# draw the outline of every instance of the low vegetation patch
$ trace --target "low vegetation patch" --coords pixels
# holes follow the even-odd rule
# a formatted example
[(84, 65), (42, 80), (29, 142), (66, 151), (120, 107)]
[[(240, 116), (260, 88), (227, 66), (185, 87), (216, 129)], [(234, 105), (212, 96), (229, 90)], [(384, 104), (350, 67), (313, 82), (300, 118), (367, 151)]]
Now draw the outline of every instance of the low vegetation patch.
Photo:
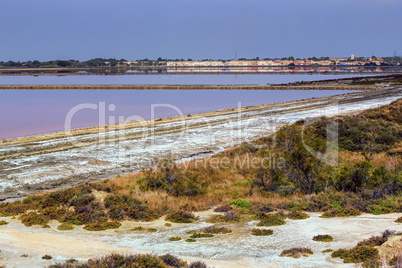
[(206, 222), (211, 223), (216, 223), (227, 222), (229, 223), (240, 222), (244, 219), (236, 212), (232, 211), (228, 211), (223, 215), (216, 215), (212, 216), (206, 220)]
[(81, 267), (86, 268), (109, 267), (133, 267), (144, 268), (148, 267), (157, 268), (166, 268), (170, 267), (181, 268), (207, 268), (207, 265), (205, 263), (198, 261), (190, 263), (190, 264), (185, 261), (170, 254), (167, 254), (160, 256), (148, 254), (122, 255), (118, 254), (113, 254), (102, 257), (91, 259), (85, 262), (78, 262), (70, 263), (66, 261), (65, 263), (59, 263), (49, 266), (49, 268), (64, 268)]
[(171, 195), (176, 197), (183, 196), (193, 196), (202, 195), (206, 193), (207, 184), (199, 179), (199, 174), (193, 174), (184, 170), (179, 170), (178, 168), (172, 160), (168, 160), (155, 170), (151, 170), (144, 172), (144, 177), (138, 180), (137, 181), (142, 191), (149, 191), (162, 190)]
[(0, 226), (2, 225), (6, 225), (10, 222), (8, 222), (4, 220), (0, 220)]
[(400, 259), (400, 257), (396, 256), (394, 257), (390, 260), (389, 259), (388, 265), (392, 267), (398, 267), (396, 266), (398, 263), (398, 259)]
[(230, 206), (229, 206), (223, 205), (225, 206), (219, 206), (214, 209), (214, 212), (227, 212), (232, 209)]
[(225, 234), (230, 233), (233, 231), (230, 229), (225, 227), (221, 227), (210, 226), (199, 230), (201, 231), (199, 232), (210, 234)]
[(101, 231), (109, 229), (116, 229), (120, 227), (121, 225), (121, 223), (117, 222), (102, 222), (98, 223), (91, 223), (84, 226), (84, 229), (90, 231)]
[(338, 209), (332, 209), (323, 213), (321, 217), (326, 218), (339, 217), (343, 217), (356, 216), (361, 215), (361, 213), (358, 209), (354, 208), (342, 208)]
[(42, 259), (47, 260), (49, 260), (53, 258), (52, 256), (48, 255), (44, 255), (43, 254)]
[(183, 239), (180, 237), (171, 237), (170, 236), (169, 241), (179, 241)]
[(141, 226), (137, 226), (139, 227), (136, 227), (130, 230), (133, 231), (143, 231), (146, 229)]
[(37, 225), (44, 225), (48, 223), (49, 219), (48, 219), (43, 215), (40, 214), (36, 212), (27, 212), (29, 213), (22, 214), (19, 218), (24, 225), (28, 227), (30, 226)]
[(161, 256), (160, 257), (165, 264), (170, 267), (181, 268), (187, 268), (188, 266), (187, 262), (184, 261), (170, 254), (166, 254)]
[(192, 223), (198, 220), (199, 218), (197, 217), (192, 213), (184, 211), (176, 211), (178, 212), (174, 212), (167, 215), (165, 219), (168, 221), (170, 221), (176, 223)]
[(153, 228), (148, 228), (147, 231), (147, 233), (152, 233), (157, 232), (157, 229)]
[(190, 238), (207, 238), (214, 237), (214, 235), (210, 233), (195, 233), (191, 235)]
[(396, 219), (395, 222), (398, 223), (402, 223), (402, 217), (400, 217)]
[(257, 226), (277, 226), (286, 224), (286, 223), (281, 214), (276, 214), (271, 213), (267, 214), (261, 214), (256, 217), (261, 221), (258, 224), (257, 222)]
[(198, 240), (190, 238), (185, 240), (187, 242), (195, 242)]
[(333, 252), (333, 250), (331, 249), (326, 249), (322, 251), (322, 253), (326, 253)]
[(314, 241), (327, 242), (331, 242), (333, 241), (333, 237), (330, 235), (316, 235), (318, 236), (314, 236), (313, 239)]
[(287, 216), (289, 219), (294, 220), (301, 220), (306, 219), (311, 217), (306, 213), (301, 211), (293, 211), (289, 213), (288, 212)]
[(295, 247), (290, 249), (289, 249), (282, 251), (282, 253), (278, 256), (283, 257), (290, 257), (294, 258), (307, 257), (313, 254), (313, 252), (310, 248), (302, 247)]
[(232, 205), (239, 208), (248, 208), (252, 207), (252, 204), (249, 202), (245, 200), (239, 199), (237, 199), (230, 202), (230, 205)]
[(74, 228), (74, 226), (70, 224), (67, 223), (63, 223), (57, 226), (58, 231), (59, 230), (62, 231), (73, 230)]
[(251, 230), (251, 234), (255, 236), (268, 236), (273, 234), (273, 230), (267, 229), (261, 229), (255, 228)]
[(374, 263), (378, 263), (380, 258), (378, 249), (374, 247), (380, 246), (387, 241), (389, 237), (395, 234), (395, 231), (385, 230), (381, 236), (374, 236), (368, 239), (361, 241), (354, 247), (350, 249), (340, 249), (333, 252), (331, 256), (334, 258), (338, 257), (342, 259), (344, 263), (363, 263), (363, 267), (370, 267), (370, 264)]

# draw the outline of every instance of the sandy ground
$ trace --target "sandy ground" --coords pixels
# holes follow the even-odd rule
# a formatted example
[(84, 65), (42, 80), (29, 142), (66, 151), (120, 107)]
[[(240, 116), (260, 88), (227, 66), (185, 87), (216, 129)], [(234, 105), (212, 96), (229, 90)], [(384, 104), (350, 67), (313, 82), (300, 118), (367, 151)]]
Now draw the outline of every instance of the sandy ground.
[[(10, 267), (42, 267), (72, 258), (83, 260), (113, 253), (144, 253), (163, 254), (170, 253), (189, 261), (201, 260), (213, 267), (354, 267), (354, 264), (343, 264), (342, 260), (330, 258), (330, 253), (321, 253), (326, 249), (336, 249), (353, 246), (359, 241), (375, 235), (379, 235), (386, 229), (402, 232), (402, 224), (393, 221), (402, 214), (371, 215), (367, 214), (356, 217), (335, 218), (329, 219), (319, 217), (320, 213), (310, 213), (311, 218), (304, 220), (287, 220), (287, 225), (270, 227), (274, 232), (273, 236), (263, 237), (250, 236), (250, 230), (255, 227), (257, 221), (247, 221), (242, 223), (221, 225), (232, 229), (233, 233), (207, 238), (199, 239), (194, 243), (184, 242), (190, 235), (184, 232), (212, 225), (204, 221), (215, 212), (209, 211), (198, 213), (200, 220), (192, 224), (174, 224), (170, 227), (165, 226), (164, 218), (151, 222), (124, 222), (120, 229), (95, 232), (90, 232), (78, 227), (70, 231), (60, 231), (56, 229), (58, 222), (52, 222), (50, 229), (43, 229), (39, 227), (26, 227), (18, 221), (7, 218), (1, 218), (11, 222), (7, 225), (0, 226), (0, 264)], [(299, 246), (308, 246), (314, 251), (314, 255), (297, 259), (279, 256), (282, 250)], [(312, 241), (312, 237), (318, 234), (331, 234), (335, 241), (328, 243)], [(138, 226), (145, 228), (157, 228), (157, 233), (148, 233), (144, 231), (131, 231), (131, 229)], [(181, 236), (183, 240), (171, 243), (168, 238), (173, 236)], [(44, 254), (52, 255), (53, 260), (41, 260)], [(27, 253), (27, 257), (20, 256)]]

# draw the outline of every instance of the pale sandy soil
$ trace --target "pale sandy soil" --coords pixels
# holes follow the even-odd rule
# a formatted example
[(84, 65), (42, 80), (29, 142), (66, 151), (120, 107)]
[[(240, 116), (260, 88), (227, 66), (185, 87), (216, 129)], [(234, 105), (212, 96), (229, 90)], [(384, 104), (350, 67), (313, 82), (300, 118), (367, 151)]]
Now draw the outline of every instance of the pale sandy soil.
[[(343, 264), (341, 259), (332, 259), (329, 253), (321, 253), (325, 249), (336, 249), (353, 246), (359, 241), (375, 235), (379, 235), (386, 229), (402, 232), (402, 224), (393, 221), (402, 214), (371, 215), (367, 214), (356, 217), (335, 218), (329, 219), (320, 218), (318, 213), (310, 213), (311, 218), (304, 220), (287, 220), (287, 225), (270, 227), (274, 232), (273, 236), (263, 237), (250, 236), (250, 230), (256, 226), (257, 221), (247, 221), (242, 223), (221, 225), (232, 229), (233, 233), (222, 235), (216, 235), (212, 238), (197, 239), (195, 243), (184, 242), (190, 235), (185, 231), (198, 229), (211, 225), (204, 220), (214, 213), (210, 211), (198, 213), (200, 220), (193, 224), (174, 224), (170, 227), (165, 226), (164, 218), (151, 222), (124, 222), (120, 229), (97, 232), (84, 231), (81, 226), (71, 231), (60, 231), (56, 230), (57, 222), (53, 222), (50, 229), (43, 229), (39, 227), (25, 227), (19, 221), (1, 218), (11, 222), (7, 225), (0, 226), (0, 264), (10, 267), (41, 267), (72, 258), (83, 260), (113, 253), (144, 253), (163, 254), (170, 253), (189, 261), (201, 260), (213, 267), (356, 267), (352, 264)], [(314, 251), (314, 255), (297, 259), (279, 256), (282, 250), (297, 246), (304, 246), (309, 247)], [(331, 234), (335, 241), (328, 243), (312, 241), (312, 237), (318, 234)], [(138, 226), (145, 228), (156, 228), (158, 232), (152, 233), (131, 231), (131, 229)], [(173, 236), (181, 236), (183, 240), (169, 243), (168, 238)], [(42, 260), (41, 256), (47, 254), (53, 256), (53, 260)], [(26, 253), (29, 257), (19, 257)]]

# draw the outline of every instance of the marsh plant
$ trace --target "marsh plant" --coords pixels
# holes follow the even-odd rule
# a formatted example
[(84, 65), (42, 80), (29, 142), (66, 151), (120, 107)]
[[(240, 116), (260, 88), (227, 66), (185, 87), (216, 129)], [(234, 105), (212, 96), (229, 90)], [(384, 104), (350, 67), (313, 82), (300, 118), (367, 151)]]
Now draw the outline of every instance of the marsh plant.
[(295, 247), (293, 248), (282, 251), (283, 252), (279, 255), (282, 257), (290, 257), (294, 258), (307, 257), (313, 254), (313, 252), (310, 248), (304, 247)]
[(148, 254), (122, 255), (118, 254), (113, 254), (102, 257), (93, 258), (85, 262), (80, 262), (74, 261), (73, 263), (68, 261), (64, 263), (57, 263), (48, 267), (51, 268), (66, 268), (79, 267), (86, 268), (109, 267), (139, 267), (166, 268), (170, 267), (181, 268), (207, 268), (207, 266), (204, 262), (198, 261), (193, 262), (189, 264), (185, 261), (170, 254), (167, 254), (160, 256)]
[(255, 228), (251, 230), (251, 234), (255, 236), (268, 236), (273, 234), (274, 233), (273, 230), (267, 229), (261, 229)]
[(333, 241), (333, 237), (330, 235), (317, 235), (313, 237), (314, 242), (315, 241), (326, 242), (331, 242)]
[(198, 220), (199, 218), (194, 215), (193, 213), (180, 210), (182, 211), (178, 211), (171, 213), (166, 216), (165, 220), (170, 221), (174, 223), (192, 223)]
[(331, 256), (334, 258), (338, 257), (342, 259), (344, 263), (363, 263), (363, 267), (378, 267), (376, 266), (380, 261), (380, 256), (377, 247), (382, 245), (387, 241), (389, 237), (393, 236), (396, 232), (395, 231), (385, 230), (381, 236), (374, 236), (368, 239), (358, 242), (356, 246), (350, 249), (340, 249), (333, 252)]

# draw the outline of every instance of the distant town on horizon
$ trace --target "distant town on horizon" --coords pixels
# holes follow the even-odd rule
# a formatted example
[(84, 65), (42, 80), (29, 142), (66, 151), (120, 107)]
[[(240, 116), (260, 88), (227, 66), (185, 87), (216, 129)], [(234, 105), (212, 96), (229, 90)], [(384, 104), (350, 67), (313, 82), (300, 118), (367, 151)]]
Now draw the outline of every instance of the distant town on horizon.
[(402, 59), (400, 56), (386, 57), (381, 58), (376, 56), (368, 57), (358, 57), (352, 54), (348, 57), (320, 57), (296, 58), (292, 56), (280, 58), (265, 58), (261, 59), (258, 57), (249, 59), (245, 58), (222, 60), (224, 59), (212, 59), (194, 60), (190, 58), (186, 59), (164, 59), (160, 57), (156, 60), (152, 60), (147, 58), (130, 61), (125, 59), (105, 58), (96, 58), (85, 61), (73, 60), (74, 59), (64, 60), (55, 60), (45, 61), (31, 60), (22, 62), (18, 61), (0, 61), (0, 68), (16, 68), (20, 67), (45, 68), (60, 67), (65, 68), (72, 67), (99, 67), (103, 66), (110, 67), (126, 67), (145, 66), (149, 65), (154, 66), (181, 67), (234, 67), (239, 66), (243, 67), (264, 66), (312, 66), (316, 65), (323, 66), (339, 65), (364, 66), (378, 66), (401, 65)]

